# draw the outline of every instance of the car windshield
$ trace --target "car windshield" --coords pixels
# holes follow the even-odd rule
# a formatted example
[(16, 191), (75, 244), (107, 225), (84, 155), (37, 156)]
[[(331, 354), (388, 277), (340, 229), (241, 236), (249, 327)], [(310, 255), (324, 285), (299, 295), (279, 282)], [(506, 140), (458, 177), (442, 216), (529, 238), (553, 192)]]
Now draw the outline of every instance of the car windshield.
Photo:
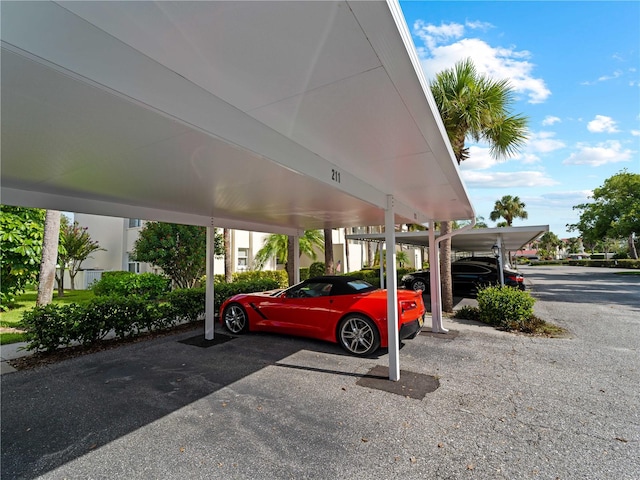
[(362, 291), (375, 289), (375, 287), (367, 282), (363, 280), (358, 279), (354, 279), (346, 283), (356, 291), (360, 292)]

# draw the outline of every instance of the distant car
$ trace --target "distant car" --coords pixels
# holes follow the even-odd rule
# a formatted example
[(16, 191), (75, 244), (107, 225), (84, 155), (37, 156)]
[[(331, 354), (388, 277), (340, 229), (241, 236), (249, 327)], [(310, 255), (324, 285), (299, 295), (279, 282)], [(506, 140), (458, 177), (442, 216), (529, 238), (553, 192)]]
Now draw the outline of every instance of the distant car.
[[(464, 257), (459, 259), (452, 263), (470, 262), (481, 263), (492, 265), (497, 268), (497, 263), (498, 261), (496, 257), (474, 256), (469, 257)], [(511, 270), (511, 265), (507, 262), (502, 266), (506, 269)]]
[[(373, 286), (367, 282), (351, 276), (323, 276), (306, 280), (287, 289), (256, 293), (235, 295), (224, 302), (221, 307), (220, 321), (232, 334), (240, 334), (250, 331), (266, 331), (314, 338), (340, 344), (349, 353), (358, 356), (370, 355), (379, 348), (388, 346), (387, 313), (387, 291)], [(422, 296), (418, 291), (397, 291), (398, 297), (399, 339), (415, 338), (424, 323), (425, 308)]]
[[(479, 287), (489, 285), (495, 285), (499, 283), (499, 273), (496, 267), (486, 263), (470, 261), (452, 262), (452, 273), (453, 291), (454, 295), (464, 296), (469, 295), (473, 296), (476, 295)], [(428, 292), (430, 291), (430, 274), (429, 270), (413, 272), (402, 277), (401, 283), (405, 288), (416, 291), (421, 290)], [(510, 269), (503, 269), (505, 285), (517, 288), (525, 291), (524, 276), (520, 273)]]

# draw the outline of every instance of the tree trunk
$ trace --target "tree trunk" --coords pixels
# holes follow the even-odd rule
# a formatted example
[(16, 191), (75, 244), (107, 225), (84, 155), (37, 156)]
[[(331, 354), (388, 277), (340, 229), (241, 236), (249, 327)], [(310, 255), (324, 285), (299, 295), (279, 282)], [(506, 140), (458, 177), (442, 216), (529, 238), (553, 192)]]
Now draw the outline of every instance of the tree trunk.
[[(374, 242), (368, 241), (366, 242), (367, 246), (367, 266), (372, 267), (375, 263), (375, 246)], [(368, 226), (367, 229), (367, 233), (371, 234), (374, 233), (373, 230), (374, 227)]]
[(285, 266), (288, 276), (289, 286), (293, 286), (295, 281), (294, 272), (295, 261), (294, 256), (293, 237), (288, 235), (287, 240), (287, 261)]
[(346, 237), (347, 233), (347, 228), (344, 228), (345, 248), (345, 264), (344, 273), (346, 273), (350, 272), (350, 264), (349, 247), (349, 243)]
[[(453, 306), (452, 278), (451, 273), (451, 239), (443, 240), (440, 245), (440, 269), (441, 277), (442, 299), (442, 309), (446, 312), (453, 312)], [(440, 223), (441, 228), (440, 233), (443, 235), (450, 233), (452, 225), (450, 221)]]
[(332, 229), (324, 229), (324, 245), (325, 267), (325, 273), (329, 275), (334, 274), (334, 265), (333, 248)]
[(633, 233), (629, 235), (628, 240), (628, 244), (629, 248), (630, 256), (633, 259), (638, 259), (638, 256), (634, 240), (634, 235)]
[(225, 283), (232, 283), (232, 263), (231, 240), (231, 234), (230, 229), (225, 228), (223, 231), (224, 255), (224, 267)]
[[(49, 304), (52, 300), (56, 270), (56, 264), (58, 252), (58, 247), (60, 231), (60, 212), (53, 210), (47, 210), (45, 219), (43, 245), (37, 296), (36, 305), (41, 306)], [(62, 279), (60, 284), (63, 292), (64, 267), (62, 264), (61, 268), (62, 274)]]

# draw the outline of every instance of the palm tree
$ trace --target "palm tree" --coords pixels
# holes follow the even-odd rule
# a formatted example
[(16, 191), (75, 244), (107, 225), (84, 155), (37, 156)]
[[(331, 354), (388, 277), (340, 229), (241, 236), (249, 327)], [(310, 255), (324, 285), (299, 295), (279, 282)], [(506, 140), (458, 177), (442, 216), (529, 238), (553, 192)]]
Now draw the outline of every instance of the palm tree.
[[(524, 143), (526, 139), (527, 117), (511, 114), (511, 106), (514, 101), (514, 92), (507, 80), (493, 80), (478, 73), (470, 58), (456, 63), (454, 67), (438, 73), (430, 87), (441, 116), (456, 159), (459, 163), (469, 158), (469, 152), (465, 144), (467, 139), (487, 142), (490, 147), (490, 154), (495, 158), (508, 157), (517, 151)], [(451, 256), (451, 240), (444, 240), (441, 245), (442, 304), (444, 311), (453, 311), (453, 301), (450, 260)], [(451, 222), (441, 222), (441, 235), (451, 232)]]
[[(43, 306), (49, 304), (52, 300), (55, 276), (56, 272), (56, 262), (58, 254), (58, 250), (60, 231), (60, 224), (61, 212), (54, 210), (46, 210), (42, 251), (37, 298), (36, 302), (37, 306)], [(64, 265), (60, 267), (64, 276)]]
[(524, 209), (526, 205), (520, 200), (518, 196), (513, 197), (510, 195), (506, 195), (495, 202), (494, 209), (490, 214), (490, 218), (493, 222), (500, 218), (504, 218), (506, 222), (506, 226), (508, 227), (512, 226), (512, 223), (515, 218), (526, 219), (528, 218), (528, 214)]
[[(270, 234), (265, 238), (263, 246), (257, 253), (255, 257), (255, 265), (258, 270), (261, 270), (269, 259), (275, 257), (278, 263), (287, 265), (287, 271), (290, 275), (290, 284), (292, 281), (292, 273), (289, 268), (292, 263), (288, 257), (289, 249), (289, 236), (282, 234)], [(317, 251), (324, 251), (324, 237), (322, 231), (318, 230), (305, 230), (303, 235), (299, 240), (299, 256), (305, 254), (313, 260), (317, 260)]]
[(333, 237), (332, 232), (334, 231), (330, 228), (326, 228), (328, 229), (324, 229), (324, 246), (325, 268), (325, 274), (333, 274), (334, 272), (333, 242), (332, 241)]
[(232, 273), (232, 269), (233, 261), (232, 263), (231, 240), (231, 230), (224, 227), (223, 232), (224, 258), (224, 275), (226, 283), (231, 283), (233, 277)]

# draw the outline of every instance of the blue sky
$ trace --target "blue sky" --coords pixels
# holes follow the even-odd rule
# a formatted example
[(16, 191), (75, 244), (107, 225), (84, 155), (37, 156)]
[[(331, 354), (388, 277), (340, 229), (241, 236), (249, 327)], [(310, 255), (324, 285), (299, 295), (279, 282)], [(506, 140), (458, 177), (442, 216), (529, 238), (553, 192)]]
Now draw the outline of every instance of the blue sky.
[(551, 231), (562, 238), (579, 236), (577, 232), (567, 232), (566, 224), (578, 221), (578, 213), (573, 206), (587, 201), (593, 189), (602, 185), (607, 178), (625, 169), (640, 174), (640, 1), (598, 2), (540, 1), (470, 1), (401, 1), (401, 6), (427, 78), (431, 81), (437, 72), (453, 66), (456, 61), (470, 56), (480, 72), (497, 79), (508, 78), (518, 97), (513, 111), (529, 117), (529, 140), (517, 156), (498, 162), (489, 157), (487, 145), (469, 143), (471, 157), (461, 164), (461, 173), (478, 216), (482, 216), (491, 228), (496, 224), (488, 219), (496, 200), (505, 195), (517, 195), (526, 205), (528, 220), (516, 219), (512, 225), (549, 225)]

